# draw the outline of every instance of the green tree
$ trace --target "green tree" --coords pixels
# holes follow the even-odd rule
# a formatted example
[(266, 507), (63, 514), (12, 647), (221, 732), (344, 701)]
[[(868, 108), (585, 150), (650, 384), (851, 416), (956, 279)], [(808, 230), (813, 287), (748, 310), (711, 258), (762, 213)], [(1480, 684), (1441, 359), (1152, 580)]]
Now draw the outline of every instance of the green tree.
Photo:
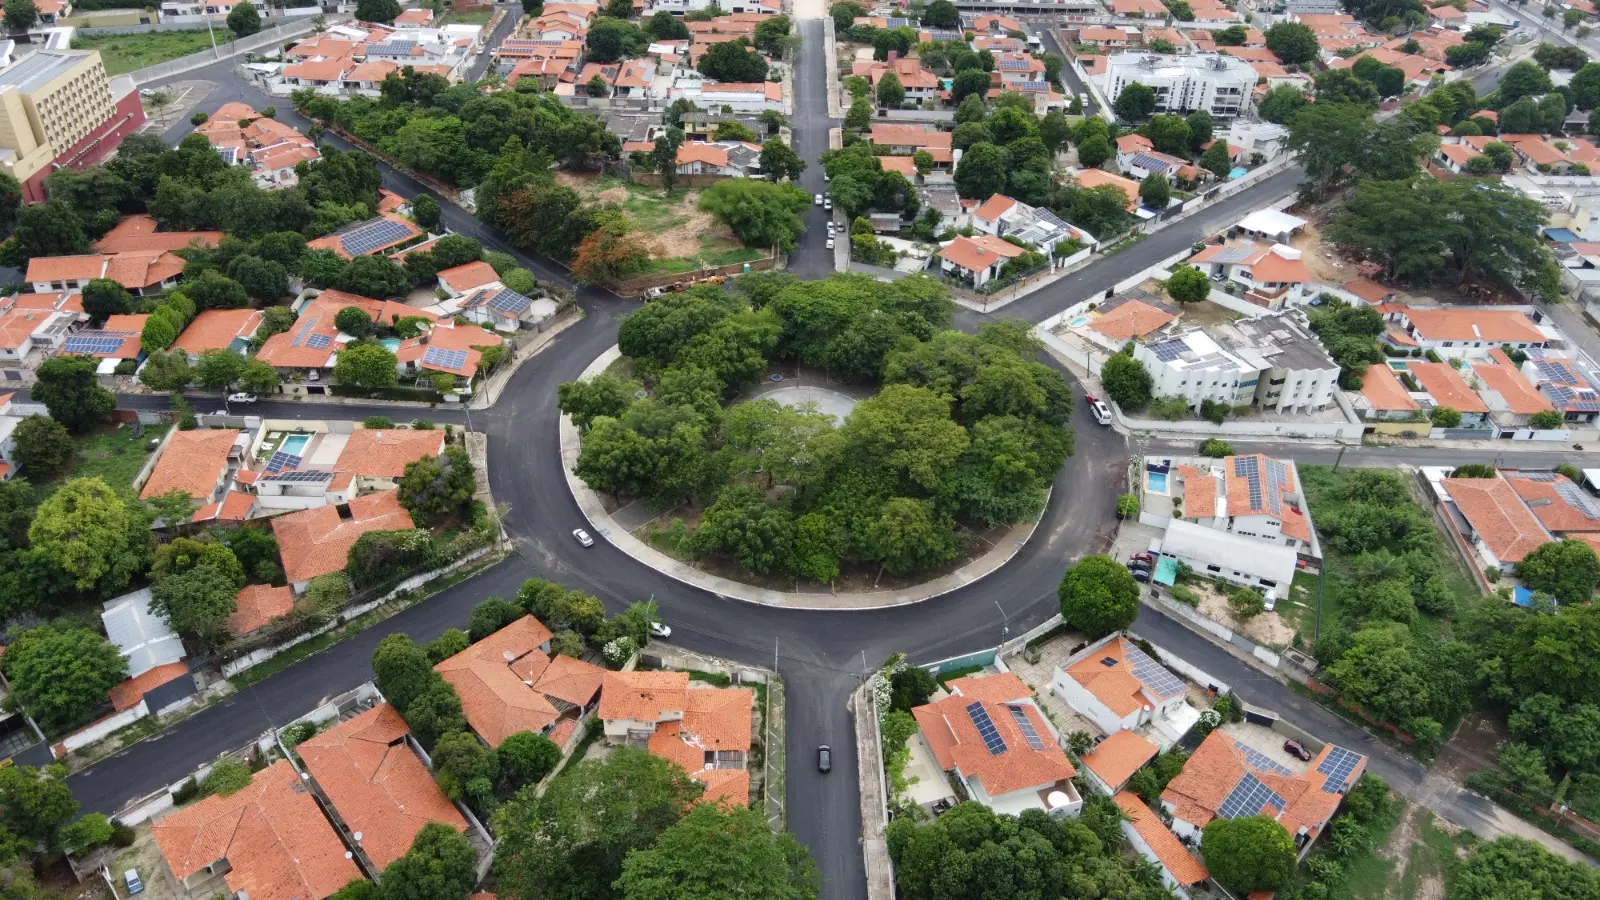
[(403, 269), (386, 256), (357, 256), (344, 265), (333, 285), (338, 289), (363, 296), (381, 299), (402, 296), (410, 290), (410, 281)]
[(872, 116), (872, 105), (863, 98), (853, 100), (847, 112), (845, 120), (845, 128), (856, 131), (863, 131), (870, 127)]
[(956, 168), (955, 181), (958, 193), (962, 198), (977, 199), (986, 199), (994, 194), (1003, 192), (1006, 186), (1009, 160), (1006, 151), (995, 144), (980, 142), (969, 146)]
[(214, 566), (199, 565), (186, 572), (163, 580), (152, 588), (151, 609), (163, 617), (174, 630), (182, 634), (194, 636), (207, 643), (215, 643), (226, 631), (226, 620), (236, 609), (236, 596), (243, 586), (242, 579), (236, 579)]
[(572, 417), (574, 424), (582, 431), (587, 431), (596, 418), (602, 416), (619, 418), (633, 401), (633, 394), (637, 387), (608, 372), (588, 380), (564, 383), (558, 386), (558, 408)]
[(1192, 266), (1183, 266), (1173, 273), (1172, 277), (1166, 283), (1166, 291), (1173, 300), (1186, 303), (1196, 302), (1209, 296), (1210, 288), (1209, 282), (1204, 273)]
[(492, 786), (498, 775), (498, 765), (495, 752), (486, 747), (475, 735), (467, 732), (453, 732), (441, 736), (436, 743), (431, 756), (437, 781), (441, 790), (451, 799), (468, 801), (476, 805), (485, 800), (492, 800)]
[(497, 855), (498, 893), (506, 900), (603, 900), (625, 896), (618, 884), (628, 854), (652, 848), (681, 817), (702, 789), (677, 765), (641, 750), (623, 747), (598, 760), (583, 760), (565, 771), (540, 798), (526, 791), (500, 808), (494, 816), (495, 833), (502, 836), (501, 852)]
[(1559, 411), (1551, 410), (1542, 410), (1529, 417), (1529, 426), (1536, 429), (1560, 429), (1565, 423), (1565, 419)]
[(127, 502), (99, 477), (71, 479), (39, 506), (29, 529), (29, 541), (36, 552), (69, 579), (72, 586), (81, 591), (97, 591), (110, 597), (124, 588), (142, 571), (151, 554), (151, 538), (141, 509)]
[(921, 24), (928, 27), (948, 29), (959, 29), (961, 24), (958, 8), (949, 0), (933, 0), (923, 11), (921, 18)]
[(24, 33), (32, 29), (39, 22), (39, 13), (34, 0), (6, 0), (4, 7), (4, 16), (7, 27), (13, 33)]
[[(0, 771), (0, 820), (11, 834), (29, 843), (51, 849), (59, 847), (62, 827), (77, 814), (78, 804), (66, 782), (66, 768), (60, 764), (53, 764), (40, 769), (29, 766), (11, 766)], [(7, 897), (19, 900), (33, 900), (42, 894), (13, 892), (22, 885), (8, 880)], [(30, 869), (24, 864), (19, 871), (26, 872)]]
[(430, 194), (420, 194), (411, 201), (412, 219), (422, 228), (431, 230), (438, 225), (442, 211), (438, 203)]
[(1586, 542), (1572, 539), (1545, 542), (1528, 554), (1517, 566), (1517, 575), (1530, 589), (1547, 593), (1563, 603), (1587, 603), (1592, 597), (1595, 589), (1600, 586), (1600, 559)]
[(1132, 82), (1124, 87), (1113, 102), (1113, 110), (1119, 119), (1129, 122), (1141, 121), (1149, 117), (1156, 107), (1156, 98), (1153, 89), (1139, 82)]
[(248, 392), (259, 394), (270, 394), (276, 392), (280, 382), (280, 378), (277, 372), (270, 364), (258, 359), (251, 359), (245, 365), (238, 379), (238, 387)]
[(1211, 172), (1220, 179), (1228, 176), (1232, 168), (1232, 163), (1227, 142), (1222, 139), (1217, 139), (1204, 151), (1199, 160), (1201, 167)]
[(1103, 135), (1096, 134), (1079, 144), (1077, 150), (1079, 163), (1086, 168), (1097, 168), (1112, 156), (1111, 144), (1107, 138)]
[(369, 389), (394, 386), (398, 381), (395, 354), (379, 343), (354, 343), (339, 352), (334, 372), (336, 378), (342, 383)]
[(1125, 409), (1138, 411), (1150, 402), (1153, 385), (1153, 379), (1143, 363), (1133, 358), (1131, 353), (1123, 352), (1112, 356), (1102, 365), (1101, 380), (1107, 395)]
[(355, 15), (358, 20), (383, 24), (390, 24), (400, 15), (401, 9), (397, 0), (358, 0)]
[(951, 95), (952, 101), (959, 106), (968, 96), (986, 97), (990, 84), (990, 77), (988, 73), (980, 69), (968, 69), (957, 72), (952, 81)]
[(372, 659), (372, 666), (376, 687), (396, 709), (404, 715), (413, 701), (427, 692), (435, 675), (424, 651), (415, 644), (408, 635), (394, 634), (384, 638), (375, 650)]
[(496, 750), (501, 777), (505, 779), (513, 792), (529, 784), (534, 784), (544, 779), (562, 760), (562, 749), (546, 736), (528, 731), (520, 731), (507, 736)]
[(700, 526), (693, 535), (691, 547), (697, 552), (724, 552), (732, 554), (744, 568), (759, 574), (787, 571), (791, 565), (794, 536), (794, 522), (788, 511), (767, 503), (761, 491), (746, 485), (734, 485), (725, 489), (703, 515)]
[(1126, 628), (1132, 624), (1137, 615), (1139, 606), (1139, 585), (1128, 570), (1111, 557), (1096, 555), (1084, 558), (1066, 571), (1057, 591), (1063, 617), (1069, 624), (1085, 633), (1092, 640)]
[(275, 301), (289, 293), (289, 272), (283, 264), (250, 254), (242, 254), (230, 261), (226, 269), (228, 277), (236, 281), (248, 296), (264, 302)]
[(661, 10), (655, 13), (650, 19), (646, 20), (643, 27), (646, 33), (655, 41), (685, 40), (690, 39), (690, 33), (686, 25), (680, 18), (665, 10)]
[(1299, 88), (1289, 84), (1281, 84), (1270, 89), (1258, 106), (1258, 112), (1263, 119), (1270, 122), (1287, 125), (1307, 103), (1305, 95)]
[(134, 298), (120, 283), (109, 279), (93, 279), (84, 287), (81, 298), (85, 312), (95, 321), (102, 321), (108, 316), (116, 314), (127, 314), (133, 310)]
[(1534, 61), (1525, 59), (1511, 66), (1502, 77), (1496, 92), (1502, 108), (1524, 97), (1539, 97), (1551, 91), (1552, 83), (1549, 75)]
[(14, 459), (24, 474), (37, 481), (51, 481), (70, 467), (74, 454), (74, 445), (68, 431), (59, 423), (53, 419), (35, 414), (27, 416), (17, 424), (12, 434), (15, 444)]
[(804, 231), (803, 215), (809, 203), (805, 192), (796, 187), (751, 179), (727, 179), (702, 192), (699, 206), (727, 224), (744, 245), (758, 247), (776, 246), (785, 251), (792, 249), (800, 233)]
[(1161, 210), (1166, 208), (1171, 199), (1171, 186), (1165, 176), (1158, 173), (1150, 173), (1141, 183), (1139, 193), (1143, 205), (1152, 209)]
[(1287, 884), (1293, 876), (1297, 860), (1294, 839), (1281, 824), (1265, 815), (1230, 819), (1216, 818), (1205, 827), (1202, 843), (1205, 864), (1217, 881), (1231, 890), (1243, 893), (1258, 891), (1275, 891)]
[(100, 385), (96, 376), (97, 361), (91, 357), (60, 355), (44, 361), (35, 370), (36, 380), (31, 390), (31, 400), (45, 404), (51, 417), (74, 433), (81, 433), (106, 421), (116, 406), (116, 397)]
[(260, 16), (254, 6), (248, 3), (236, 4), (226, 18), (226, 25), (236, 38), (242, 38), (255, 34), (261, 30), (262, 25)]
[(51, 200), (44, 203), (24, 207), (18, 212), (13, 232), (17, 251), (24, 257), (67, 255), (83, 253), (89, 251), (89, 239), (82, 219), (72, 207), (60, 200)]
[(418, 831), (409, 850), (384, 870), (381, 891), (383, 900), (464, 900), (472, 890), (477, 880), (477, 853), (464, 834), (441, 822), (429, 822)]
[(899, 109), (905, 99), (906, 91), (895, 72), (889, 71), (882, 76), (877, 87), (877, 99), (880, 106), (893, 109)]
[(524, 617), (525, 613), (520, 605), (497, 596), (491, 596), (478, 604), (474, 609), (469, 622), (468, 635), (469, 639), (474, 642), (482, 640)]
[(713, 44), (701, 58), (697, 68), (700, 73), (714, 80), (732, 83), (763, 83), (767, 77), (767, 64), (760, 54), (749, 48), (744, 38)]
[(1144, 132), (1156, 150), (1186, 159), (1191, 155), (1190, 147), (1193, 133), (1189, 123), (1182, 116), (1162, 114), (1152, 117), (1145, 127)]
[(426, 457), (406, 464), (398, 489), (398, 499), (412, 514), (417, 521), (432, 524), (465, 514), (476, 491), (475, 469), (465, 449), (452, 445), (438, 458)]
[(654, 846), (629, 853), (616, 886), (625, 900), (649, 900), (667, 896), (708, 900), (740, 896), (771, 898), (775, 900), (813, 900), (820, 894), (820, 879), (806, 849), (787, 832), (774, 833), (762, 814), (740, 803), (730, 810), (710, 802), (693, 807), (684, 818), (664, 831)]
[(241, 309), (250, 306), (249, 294), (241, 284), (217, 271), (208, 269), (202, 273), (198, 279), (185, 281), (185, 294), (201, 309)]
[(1600, 894), (1600, 875), (1581, 862), (1570, 862), (1557, 856), (1536, 842), (1524, 838), (1504, 837), (1477, 846), (1458, 867), (1447, 894), (1448, 900), (1498, 900), (1510, 897), (1523, 896), (1570, 900)]
[[(0, 664), (17, 700), (48, 735), (60, 735), (95, 718), (100, 709), (106, 705), (110, 688), (128, 678), (127, 662), (118, 649), (96, 633), (65, 619), (42, 624), (21, 633), (10, 643)], [(13, 769), (0, 770), (0, 779)], [(0, 780), (0, 794), (4, 794), (4, 780)], [(10, 811), (10, 803), (0, 807)], [(10, 820), (5, 824), (17, 828)]]
[(245, 369), (245, 359), (234, 350), (222, 348), (214, 348), (202, 352), (195, 368), (196, 381), (207, 390), (225, 391), (238, 381)]
[(788, 145), (778, 138), (770, 138), (763, 144), (759, 162), (762, 172), (768, 177), (776, 181), (786, 178), (796, 182), (808, 164)]

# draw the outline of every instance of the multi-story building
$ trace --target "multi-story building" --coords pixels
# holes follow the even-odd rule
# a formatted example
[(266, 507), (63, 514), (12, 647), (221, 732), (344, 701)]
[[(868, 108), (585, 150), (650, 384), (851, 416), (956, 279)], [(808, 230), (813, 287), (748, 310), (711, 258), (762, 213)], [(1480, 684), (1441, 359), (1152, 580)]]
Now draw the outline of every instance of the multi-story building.
[(1128, 85), (1139, 83), (1151, 88), (1156, 96), (1155, 112), (1184, 114), (1203, 109), (1216, 118), (1232, 118), (1242, 115), (1248, 107), (1258, 76), (1247, 62), (1222, 54), (1198, 54), (1187, 56), (1158, 55), (1138, 52), (1123, 52), (1108, 56), (1106, 70), (1099, 78), (1099, 87), (1112, 103)]
[(45, 198), (43, 179), (59, 168), (81, 168), (100, 162), (110, 155), (127, 135), (137, 130), (146, 120), (131, 78), (108, 79), (98, 50), (41, 50), (0, 72), (0, 165), (22, 185), (25, 202), (42, 202)]
[(1181, 397), (1197, 409), (1206, 399), (1232, 406), (1254, 405), (1280, 412), (1320, 410), (1331, 403), (1340, 370), (1311, 330), (1305, 313), (1297, 307), (1216, 327), (1209, 331), (1194, 329), (1157, 342), (1136, 344), (1133, 357), (1143, 362), (1153, 378), (1153, 395), (1161, 397)]
[(1549, 214), (1549, 228), (1554, 229), (1566, 229), (1579, 241), (1600, 241), (1600, 182), (1600, 176), (1584, 175), (1556, 175), (1510, 174), (1503, 177), (1502, 182), (1544, 206)]

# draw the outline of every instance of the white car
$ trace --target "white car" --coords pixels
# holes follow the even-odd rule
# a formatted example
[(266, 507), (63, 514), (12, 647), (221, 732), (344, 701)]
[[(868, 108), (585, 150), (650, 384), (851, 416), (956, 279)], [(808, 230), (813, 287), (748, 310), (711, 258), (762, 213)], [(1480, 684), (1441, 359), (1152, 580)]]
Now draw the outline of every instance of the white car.
[(573, 530), (572, 534), (579, 543), (584, 547), (593, 547), (594, 541), (591, 536), (582, 528), (578, 528)]
[(253, 394), (240, 392), (228, 395), (227, 399), (227, 403), (253, 404), (258, 401), (258, 396)]
[(833, 207), (833, 203), (831, 199), (824, 199), (824, 206), (825, 210), (831, 211)]
[(652, 636), (665, 639), (670, 638), (672, 631), (670, 627), (658, 621), (651, 623), (650, 628)]
[(823, 205), (823, 195), (819, 193), (815, 195), (814, 200), (815, 205)]
[(833, 250), (835, 247), (835, 240), (833, 237), (829, 237), (826, 241), (826, 249)]

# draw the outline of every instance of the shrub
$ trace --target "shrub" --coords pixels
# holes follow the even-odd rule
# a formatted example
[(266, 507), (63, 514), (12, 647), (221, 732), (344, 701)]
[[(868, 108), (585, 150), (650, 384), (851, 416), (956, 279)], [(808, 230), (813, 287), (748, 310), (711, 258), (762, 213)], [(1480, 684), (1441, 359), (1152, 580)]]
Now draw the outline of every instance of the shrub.
[(1218, 458), (1235, 455), (1235, 450), (1228, 442), (1213, 438), (1203, 442), (1199, 449), (1200, 456)]
[(1170, 591), (1173, 598), (1192, 607), (1198, 607), (1199, 597), (1195, 592), (1186, 586), (1182, 585), (1174, 585)]
[(199, 785), (201, 791), (207, 795), (228, 796), (248, 786), (251, 780), (251, 773), (248, 767), (231, 759), (224, 759), (215, 764)]
[(191, 124), (197, 126), (205, 123), (209, 119), (209, 115), (202, 111), (193, 114), (190, 118)]
[(317, 732), (317, 727), (315, 723), (307, 721), (296, 723), (284, 729), (281, 736), (282, 743), (291, 749), (314, 736)]
[(1117, 503), (1117, 514), (1119, 518), (1126, 519), (1138, 517), (1140, 504), (1137, 494), (1125, 493), (1118, 496)]
[(1244, 620), (1248, 620), (1265, 611), (1265, 600), (1260, 592), (1246, 588), (1238, 588), (1229, 591), (1229, 603), (1235, 615)]
[(385, 416), (369, 416), (363, 422), (363, 427), (370, 429), (390, 429), (394, 428), (394, 424), (390, 418)]
[(614, 669), (619, 669), (635, 651), (636, 646), (632, 637), (624, 635), (613, 639), (605, 644), (602, 650), (602, 654), (607, 664)]
[(1169, 421), (1176, 421), (1188, 417), (1191, 409), (1184, 399), (1179, 397), (1163, 397), (1150, 402), (1149, 409), (1152, 416)]

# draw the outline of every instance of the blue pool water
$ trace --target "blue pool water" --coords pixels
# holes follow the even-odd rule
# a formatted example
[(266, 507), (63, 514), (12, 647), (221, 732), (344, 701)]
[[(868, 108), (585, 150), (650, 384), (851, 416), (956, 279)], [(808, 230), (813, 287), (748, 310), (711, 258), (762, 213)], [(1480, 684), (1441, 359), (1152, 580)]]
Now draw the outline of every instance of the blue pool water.
[(1247, 169), (1240, 167), (1235, 167), (1230, 172), (1228, 177), (1231, 181), (1242, 177), (1246, 174)]
[(1150, 472), (1147, 475), (1150, 490), (1157, 493), (1165, 493), (1167, 488), (1167, 479), (1168, 477), (1166, 473)]
[(397, 352), (403, 342), (398, 338), (381, 339), (379, 343), (391, 352)]
[(285, 438), (279, 448), (280, 452), (297, 456), (302, 456), (311, 439), (310, 435), (300, 434), (294, 434)]
[(1089, 317), (1085, 315), (1086, 316), (1078, 316), (1069, 322), (1069, 327), (1076, 328), (1083, 326), (1089, 321)]

